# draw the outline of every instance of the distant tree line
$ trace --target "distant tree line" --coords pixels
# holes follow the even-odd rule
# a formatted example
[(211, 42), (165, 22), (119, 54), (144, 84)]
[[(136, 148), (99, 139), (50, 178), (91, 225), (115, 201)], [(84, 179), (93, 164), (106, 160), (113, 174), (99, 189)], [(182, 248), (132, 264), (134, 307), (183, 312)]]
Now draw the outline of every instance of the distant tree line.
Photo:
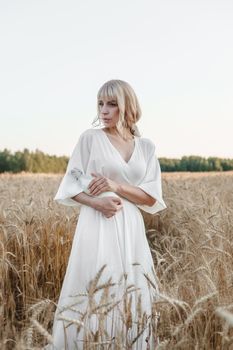
[(191, 156), (184, 156), (180, 159), (158, 158), (161, 166), (161, 171), (167, 172), (171, 172), (188, 171), (192, 172), (215, 171), (224, 171), (233, 170), (233, 159), (225, 158), (212, 157), (204, 158), (200, 156)]
[[(14, 153), (6, 149), (0, 152), (0, 173), (7, 172), (17, 173), (22, 171), (36, 173), (64, 173), (68, 163), (69, 157), (63, 156), (48, 155), (37, 149), (35, 152), (27, 150), (26, 148), (22, 151), (18, 151)], [(188, 171), (192, 172), (213, 171), (222, 171), (233, 170), (233, 159), (212, 157), (205, 158), (198, 156), (184, 156), (180, 159), (159, 158), (161, 169), (161, 171), (168, 172), (173, 172)]]
[(9, 150), (5, 149), (2, 151), (0, 151), (0, 173), (5, 172), (10, 172), (17, 173), (22, 171), (36, 173), (64, 173), (68, 162), (69, 157), (64, 156), (60, 156), (50, 155), (46, 154), (41, 151), (37, 150), (35, 152), (31, 152), (26, 148), (22, 151), (18, 151), (13, 154)]

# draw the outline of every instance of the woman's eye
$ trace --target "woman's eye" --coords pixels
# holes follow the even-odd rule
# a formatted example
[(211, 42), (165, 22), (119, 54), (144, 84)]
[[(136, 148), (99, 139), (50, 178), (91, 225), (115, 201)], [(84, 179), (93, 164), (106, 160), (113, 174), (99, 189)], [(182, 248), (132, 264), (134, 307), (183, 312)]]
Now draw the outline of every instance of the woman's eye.
[[(117, 106), (117, 104), (113, 102), (109, 102), (108, 104), (112, 106)], [(104, 104), (101, 102), (99, 102), (98, 105), (101, 106)]]

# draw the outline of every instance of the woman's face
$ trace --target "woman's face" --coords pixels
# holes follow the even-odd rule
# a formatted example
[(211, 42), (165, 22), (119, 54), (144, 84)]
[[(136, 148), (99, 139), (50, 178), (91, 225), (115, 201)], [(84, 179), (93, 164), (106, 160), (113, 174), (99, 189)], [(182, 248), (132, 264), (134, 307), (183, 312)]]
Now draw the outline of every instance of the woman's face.
[(113, 127), (115, 126), (119, 119), (119, 110), (116, 99), (102, 99), (102, 98), (98, 100), (100, 118), (105, 127), (109, 127), (107, 128)]

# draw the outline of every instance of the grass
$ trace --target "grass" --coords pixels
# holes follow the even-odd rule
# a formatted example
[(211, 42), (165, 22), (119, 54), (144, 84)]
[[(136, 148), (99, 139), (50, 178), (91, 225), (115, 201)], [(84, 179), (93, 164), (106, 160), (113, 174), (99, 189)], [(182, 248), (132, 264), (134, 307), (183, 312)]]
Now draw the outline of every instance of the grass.
[[(154, 301), (152, 318), (148, 319), (146, 315), (140, 314), (140, 299), (138, 306), (139, 318), (137, 328), (138, 334), (147, 326), (161, 340), (156, 349), (229, 349), (233, 346), (233, 192), (233, 172), (219, 173), (163, 173), (163, 194), (168, 208), (155, 217), (143, 212), (147, 234), (159, 283), (160, 297)], [(47, 342), (52, 342), (51, 329), (55, 304), (58, 298), (78, 217), (78, 209), (59, 205), (52, 200), (61, 178), (57, 175), (20, 174), (16, 175), (6, 174), (0, 176), (0, 248), (1, 254), (0, 325), (0, 349), (39, 349)], [(76, 320), (63, 320), (68, 325), (76, 322), (80, 330), (86, 328), (87, 349), (108, 349), (112, 343), (106, 341), (104, 330), (107, 315), (117, 308), (116, 300), (110, 299), (108, 280), (105, 285), (98, 284), (101, 271), (91, 283), (87, 297), (90, 302), (89, 307), (80, 325)], [(130, 348), (134, 339), (128, 336), (132, 327), (131, 307), (133, 288), (125, 290), (122, 314), (125, 327), (114, 341), (115, 349)], [(94, 312), (99, 317), (99, 330), (94, 334), (89, 333), (88, 324)], [(93, 303), (93, 295), (99, 290), (104, 291), (99, 304)], [(156, 318), (160, 315), (158, 325)]]

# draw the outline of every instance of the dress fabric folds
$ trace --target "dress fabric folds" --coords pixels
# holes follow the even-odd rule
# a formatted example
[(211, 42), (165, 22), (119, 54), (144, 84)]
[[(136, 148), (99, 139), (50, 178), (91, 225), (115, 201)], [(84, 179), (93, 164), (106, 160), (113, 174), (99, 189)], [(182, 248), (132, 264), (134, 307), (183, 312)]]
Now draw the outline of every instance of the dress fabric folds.
[[(79, 215), (67, 268), (63, 283), (54, 318), (53, 329), (54, 345), (48, 345), (45, 349), (84, 349), (83, 327), (77, 331), (82, 312), (86, 310), (88, 301), (85, 294), (90, 286), (89, 284), (104, 265), (98, 284), (99, 285), (109, 282), (114, 283), (109, 292), (118, 300), (123, 300), (123, 287), (133, 285), (138, 290), (132, 294), (131, 308), (133, 321), (137, 318), (137, 298), (140, 294), (142, 310), (150, 315), (152, 311), (152, 301), (156, 299), (158, 290), (155, 272), (152, 257), (146, 236), (143, 218), (139, 208), (153, 215), (167, 207), (162, 197), (161, 176), (160, 165), (155, 152), (155, 145), (150, 139), (134, 136), (134, 149), (130, 159), (126, 162), (102, 129), (90, 128), (81, 134), (69, 161), (66, 172), (60, 184), (54, 200), (64, 205), (80, 207)], [(137, 186), (157, 200), (153, 206), (135, 204), (121, 196), (124, 205), (114, 216), (107, 218), (100, 212), (86, 205), (82, 205), (71, 198), (84, 190), (71, 174), (72, 168), (78, 168), (86, 175), (93, 173), (101, 174), (117, 182)], [(108, 314), (108, 320), (104, 326), (110, 340), (116, 334), (116, 328), (121, 325), (120, 311), (113, 311)], [(155, 348), (156, 342), (146, 329), (133, 345), (132, 349), (147, 349), (148, 343), (151, 349)], [(89, 329), (94, 331), (98, 329), (98, 319), (93, 315), (88, 324)], [(96, 303), (101, 302), (101, 289), (96, 295)], [(133, 322), (131, 340), (136, 335), (136, 327)], [(144, 274), (148, 276), (156, 288), (152, 288)], [(68, 322), (72, 319), (77, 322)]]

